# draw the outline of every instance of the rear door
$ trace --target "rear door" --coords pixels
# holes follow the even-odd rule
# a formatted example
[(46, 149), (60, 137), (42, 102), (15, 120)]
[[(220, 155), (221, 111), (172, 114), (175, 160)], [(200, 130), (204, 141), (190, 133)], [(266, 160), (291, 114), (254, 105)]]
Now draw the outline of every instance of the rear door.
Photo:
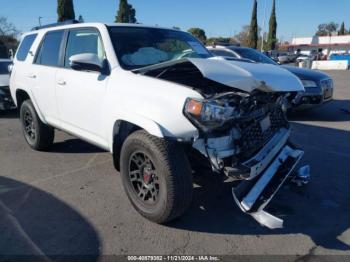
[(61, 55), (63, 51), (63, 40), (65, 32), (64, 30), (57, 30), (46, 33), (35, 56), (33, 65), (32, 65), (27, 73), (27, 78), (32, 79), (35, 83), (32, 88), (35, 101), (38, 105), (44, 115), (46, 120), (51, 123), (56, 124), (58, 117), (58, 109), (56, 101), (55, 88), (55, 83), (57, 70), (62, 64)]
[(23, 90), (30, 89), (35, 83), (32, 78), (29, 78), (28, 72), (32, 65), (33, 59), (33, 52), (29, 50), (33, 49), (34, 42), (37, 40), (38, 34), (35, 33), (24, 36), (18, 49), (14, 61), (14, 65), (12, 69), (10, 81), (10, 87), (12, 96), (14, 99), (16, 95), (15, 93), (17, 89), (25, 89)]
[(99, 72), (89, 71), (78, 71), (71, 68), (69, 62), (69, 58), (74, 55), (88, 53), (96, 54), (102, 62), (106, 59), (105, 50), (99, 31), (95, 28), (79, 28), (69, 30), (64, 57), (64, 64), (63, 68), (58, 69), (56, 77), (56, 91), (59, 108), (60, 121), (64, 128), (74, 133), (105, 147), (107, 146), (103, 124), (103, 118), (102, 109), (106, 90), (107, 82), (110, 77)]

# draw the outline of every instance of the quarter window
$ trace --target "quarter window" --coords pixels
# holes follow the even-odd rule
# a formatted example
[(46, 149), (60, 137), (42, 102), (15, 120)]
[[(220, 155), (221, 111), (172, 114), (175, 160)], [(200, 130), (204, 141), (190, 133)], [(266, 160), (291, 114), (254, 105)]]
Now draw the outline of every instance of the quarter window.
[(64, 32), (63, 30), (59, 30), (61, 31), (56, 31), (48, 32), (45, 36), (41, 46), (38, 54), (37, 55), (35, 63), (37, 64), (49, 66), (59, 66), (60, 64), (60, 53)]
[(25, 61), (32, 45), (35, 40), (37, 36), (37, 34), (33, 34), (25, 36), (21, 43), (17, 53), (16, 57), (18, 61)]
[(88, 53), (97, 55), (101, 62), (105, 59), (105, 53), (101, 39), (99, 34), (97, 30), (93, 29), (78, 29), (74, 30), (70, 30), (66, 49), (65, 60), (65, 64), (64, 62), (65, 67), (70, 68), (70, 63), (69, 59), (73, 56), (79, 54), (84, 54)]

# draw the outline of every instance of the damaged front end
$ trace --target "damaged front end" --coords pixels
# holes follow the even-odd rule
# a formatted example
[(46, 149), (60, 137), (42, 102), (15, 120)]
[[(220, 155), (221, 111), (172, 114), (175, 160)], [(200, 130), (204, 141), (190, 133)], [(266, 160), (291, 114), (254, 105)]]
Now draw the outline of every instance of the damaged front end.
[(233, 191), (233, 198), (242, 211), (252, 216), (260, 223), (270, 228), (281, 228), (283, 224), (282, 220), (264, 211), (264, 209), (287, 179), (291, 175), (304, 154), (302, 150), (295, 148), (289, 141), (291, 131), (283, 109), (285, 97), (281, 94), (274, 94), (257, 91), (247, 97), (233, 93), (227, 94), (204, 101), (189, 99), (185, 106), (184, 113), (201, 131), (200, 137), (194, 142), (193, 147), (209, 159), (213, 171), (224, 174), (233, 179), (242, 181)]
[[(276, 67), (267, 67), (246, 63), (230, 63), (226, 61), (218, 61), (210, 59), (187, 59), (187, 60), (171, 62), (137, 70), (138, 73), (164, 80), (175, 82), (193, 88), (202, 94), (203, 99), (196, 99), (188, 98), (184, 106), (183, 113), (199, 131), (199, 136), (193, 142), (192, 147), (208, 160), (214, 172), (220, 173), (240, 182), (237, 187), (233, 189), (233, 198), (242, 211), (252, 216), (260, 223), (270, 228), (280, 228), (283, 224), (282, 220), (264, 211), (264, 209), (285, 182), (293, 173), (303, 154), (302, 150), (296, 148), (289, 141), (291, 131), (286, 115), (289, 93), (304, 89), (299, 80), (289, 73)], [(283, 89), (278, 86), (283, 84), (287, 87)]]

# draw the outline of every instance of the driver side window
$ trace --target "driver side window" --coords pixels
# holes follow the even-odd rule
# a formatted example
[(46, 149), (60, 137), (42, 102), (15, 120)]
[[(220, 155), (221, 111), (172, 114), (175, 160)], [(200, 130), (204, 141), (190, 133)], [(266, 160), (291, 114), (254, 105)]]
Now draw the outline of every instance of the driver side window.
[(75, 30), (70, 30), (67, 43), (66, 50), (64, 65), (66, 68), (70, 68), (70, 63), (69, 58), (74, 55), (88, 53), (96, 54), (102, 63), (105, 58), (105, 52), (101, 38), (98, 31), (95, 29), (73, 29)]

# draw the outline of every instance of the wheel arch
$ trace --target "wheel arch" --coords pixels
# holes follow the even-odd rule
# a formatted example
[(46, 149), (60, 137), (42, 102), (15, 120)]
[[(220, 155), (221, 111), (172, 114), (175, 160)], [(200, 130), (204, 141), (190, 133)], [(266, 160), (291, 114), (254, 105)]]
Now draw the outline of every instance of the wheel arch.
[(30, 99), (30, 98), (29, 94), (25, 91), (21, 89), (17, 89), (16, 92), (16, 102), (17, 108), (21, 109), (20, 108), (21, 106), (24, 101)]
[(15, 103), (18, 109), (20, 110), (21, 106), (23, 103), (25, 101), (29, 99), (30, 99), (33, 104), (37, 114), (42, 122), (46, 124), (45, 118), (44, 117), (37, 104), (35, 100), (29, 91), (22, 89), (17, 89), (15, 93)]
[(113, 160), (115, 168), (120, 172), (120, 156), (122, 147), (126, 139), (133, 133), (139, 130), (144, 130), (148, 133), (152, 135), (160, 138), (164, 138), (166, 133), (158, 124), (153, 121), (144, 119), (137, 121), (135, 118), (134, 121), (129, 121), (121, 119), (115, 121), (113, 128), (112, 139), (113, 142), (112, 145)]

